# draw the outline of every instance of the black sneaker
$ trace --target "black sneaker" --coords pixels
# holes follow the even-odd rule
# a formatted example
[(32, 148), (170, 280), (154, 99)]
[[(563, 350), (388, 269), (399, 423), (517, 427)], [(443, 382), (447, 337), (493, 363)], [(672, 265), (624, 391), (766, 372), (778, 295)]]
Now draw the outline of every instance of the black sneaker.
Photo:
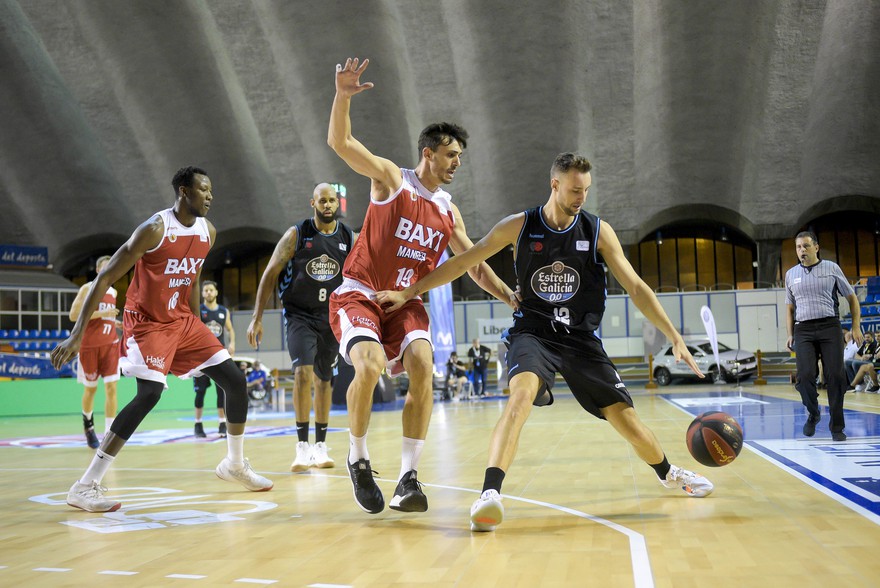
[(812, 437), (815, 433), (816, 425), (820, 420), (820, 415), (810, 415), (805, 423), (803, 427), (803, 434), (808, 437)]
[(839, 432), (832, 432), (832, 440), (837, 442), (838, 441), (845, 441), (847, 438), (846, 434), (842, 431), (837, 431)]
[(371, 468), (369, 460), (363, 459), (359, 459), (356, 463), (352, 464), (347, 462), (351, 480), (353, 485), (353, 494), (356, 502), (361, 509), (370, 514), (376, 514), (380, 512), (384, 509), (384, 498), (373, 477), (374, 472)]
[(204, 430), (203, 423), (197, 422), (194, 427), (194, 436), (198, 438), (205, 438), (206, 434)]
[(218, 429), (218, 433), (221, 438), (223, 438), (227, 437), (227, 423), (225, 422), (221, 422)]
[(417, 479), (417, 471), (411, 470), (402, 477), (397, 486), (389, 506), (392, 509), (404, 512), (424, 512), (428, 509), (427, 499), (421, 488), (421, 484)]
[(98, 438), (93, 427), (85, 428), (85, 435), (88, 446), (93, 449), (97, 449), (99, 447), (100, 443)]

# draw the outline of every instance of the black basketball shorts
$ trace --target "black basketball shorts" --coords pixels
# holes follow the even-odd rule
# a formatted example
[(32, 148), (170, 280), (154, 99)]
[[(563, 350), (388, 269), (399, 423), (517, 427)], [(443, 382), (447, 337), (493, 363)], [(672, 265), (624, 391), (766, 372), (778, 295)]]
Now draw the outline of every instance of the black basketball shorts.
[[(552, 390), (557, 372), (561, 374), (577, 400), (584, 409), (598, 418), (603, 418), (600, 409), (621, 402), (633, 406), (632, 400), (614, 365), (605, 352), (600, 340), (592, 335), (580, 336), (576, 343), (578, 347), (572, 347), (571, 335), (566, 335), (567, 345), (531, 334), (522, 332), (508, 335), (510, 341), (507, 359), (509, 381), (522, 372), (532, 372), (543, 382), (535, 402), (539, 407), (553, 403)], [(545, 392), (551, 396), (546, 398)]]
[(331, 381), (333, 376), (333, 370), (338, 359), (339, 345), (328, 322), (322, 324), (317, 321), (303, 318), (293, 314), (285, 313), (287, 344), (293, 370), (300, 366), (313, 366), (314, 372), (321, 381)]

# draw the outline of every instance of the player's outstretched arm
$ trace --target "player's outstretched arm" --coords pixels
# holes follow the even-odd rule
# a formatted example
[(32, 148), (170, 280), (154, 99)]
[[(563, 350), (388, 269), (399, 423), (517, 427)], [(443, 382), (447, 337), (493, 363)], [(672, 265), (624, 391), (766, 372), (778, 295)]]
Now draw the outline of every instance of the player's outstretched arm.
[[(518, 300), (514, 292), (495, 273), (487, 263), (483, 261), (467, 270), (472, 279), (485, 291), (506, 304), (510, 305), (515, 311), (518, 307)], [(453, 204), (452, 208), (455, 219), (455, 227), (449, 242), (450, 247), (455, 255), (459, 255), (475, 246), (467, 234), (463, 219), (457, 206)]]
[(147, 251), (159, 245), (164, 233), (164, 223), (158, 215), (141, 224), (124, 244), (114, 253), (110, 260), (92, 283), (70, 336), (51, 351), (51, 362), (57, 370), (71, 360), (79, 351), (86, 324), (110, 286), (124, 276)]
[(401, 291), (381, 291), (376, 293), (375, 300), (387, 312), (392, 312), (398, 309), (411, 299), (433, 288), (446, 284), (457, 278), (470, 268), (481, 263), (508, 245), (515, 243), (523, 224), (524, 215), (520, 213), (506, 218), (501, 221), (482, 239), (470, 249), (449, 259), (418, 282)]
[(351, 131), (350, 108), (351, 97), (373, 87), (372, 82), (360, 83), (360, 77), (370, 62), (367, 58), (359, 65), (359, 58), (348, 58), (344, 65), (336, 64), (336, 93), (332, 107), (328, 132), (328, 144), (355, 172), (372, 179), (371, 196), (378, 201), (386, 199), (399, 188), (402, 182), (402, 174), (400, 168), (388, 159), (379, 157), (370, 152), (362, 143), (353, 137)]
[(614, 231), (608, 223), (601, 221), (598, 244), (598, 251), (619, 283), (625, 288), (633, 302), (651, 322), (661, 330), (673, 344), (673, 352), (676, 360), (684, 360), (693, 372), (700, 377), (704, 377), (689, 351), (681, 335), (674, 326), (651, 288), (641, 279), (625, 256), (619, 240)]
[(276, 245), (269, 262), (262, 276), (257, 290), (255, 308), (252, 315), (252, 319), (247, 330), (247, 341), (255, 350), (259, 347), (263, 333), (262, 316), (277, 283), (279, 275), (286, 265), (295, 256), (298, 237), (298, 230), (296, 226), (292, 226), (285, 233)]

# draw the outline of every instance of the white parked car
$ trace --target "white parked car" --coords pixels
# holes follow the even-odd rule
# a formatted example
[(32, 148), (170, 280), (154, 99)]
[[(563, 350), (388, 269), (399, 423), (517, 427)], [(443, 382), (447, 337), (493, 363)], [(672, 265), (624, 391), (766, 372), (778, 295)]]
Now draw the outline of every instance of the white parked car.
[[(701, 371), (707, 375), (707, 380), (717, 382), (724, 381), (731, 382), (748, 379), (757, 371), (757, 361), (753, 352), (730, 348), (719, 342), (718, 347), (720, 364), (720, 370), (715, 360), (710, 341), (704, 338), (703, 340), (686, 341), (689, 350)], [(654, 359), (653, 374), (658, 385), (665, 386), (670, 384), (673, 378), (698, 378), (683, 360), (676, 363), (671, 344), (666, 344), (658, 352)]]

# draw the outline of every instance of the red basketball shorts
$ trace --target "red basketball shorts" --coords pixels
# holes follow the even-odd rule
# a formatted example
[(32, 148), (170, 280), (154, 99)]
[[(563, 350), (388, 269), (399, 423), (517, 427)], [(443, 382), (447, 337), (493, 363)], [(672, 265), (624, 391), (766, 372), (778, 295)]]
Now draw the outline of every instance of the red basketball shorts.
[(375, 340), (383, 346), (386, 356), (388, 373), (392, 376), (400, 375), (404, 370), (401, 359), (405, 350), (412, 341), (425, 338), (430, 344), (429, 319), (421, 300), (410, 300), (400, 309), (391, 314), (386, 314), (378, 304), (359, 291), (348, 291), (340, 294), (336, 292), (331, 294), (329, 307), (330, 321), (333, 332), (340, 344), (340, 353), (347, 363), (351, 364), (349, 353), (349, 345), (355, 337), (365, 337)]
[(103, 378), (105, 383), (119, 381), (119, 347), (117, 343), (111, 343), (103, 346), (85, 348), (81, 348), (79, 352), (79, 359), (77, 367), (77, 380), (88, 387), (96, 387), (99, 378)]
[(126, 309), (123, 318), (123, 338), (121, 344), (120, 368), (126, 376), (150, 380), (165, 384), (168, 372), (183, 378), (200, 375), (200, 369), (220, 364), (231, 356), (218, 339), (196, 315), (188, 315), (184, 318), (170, 323), (160, 323), (152, 321), (138, 312)]

